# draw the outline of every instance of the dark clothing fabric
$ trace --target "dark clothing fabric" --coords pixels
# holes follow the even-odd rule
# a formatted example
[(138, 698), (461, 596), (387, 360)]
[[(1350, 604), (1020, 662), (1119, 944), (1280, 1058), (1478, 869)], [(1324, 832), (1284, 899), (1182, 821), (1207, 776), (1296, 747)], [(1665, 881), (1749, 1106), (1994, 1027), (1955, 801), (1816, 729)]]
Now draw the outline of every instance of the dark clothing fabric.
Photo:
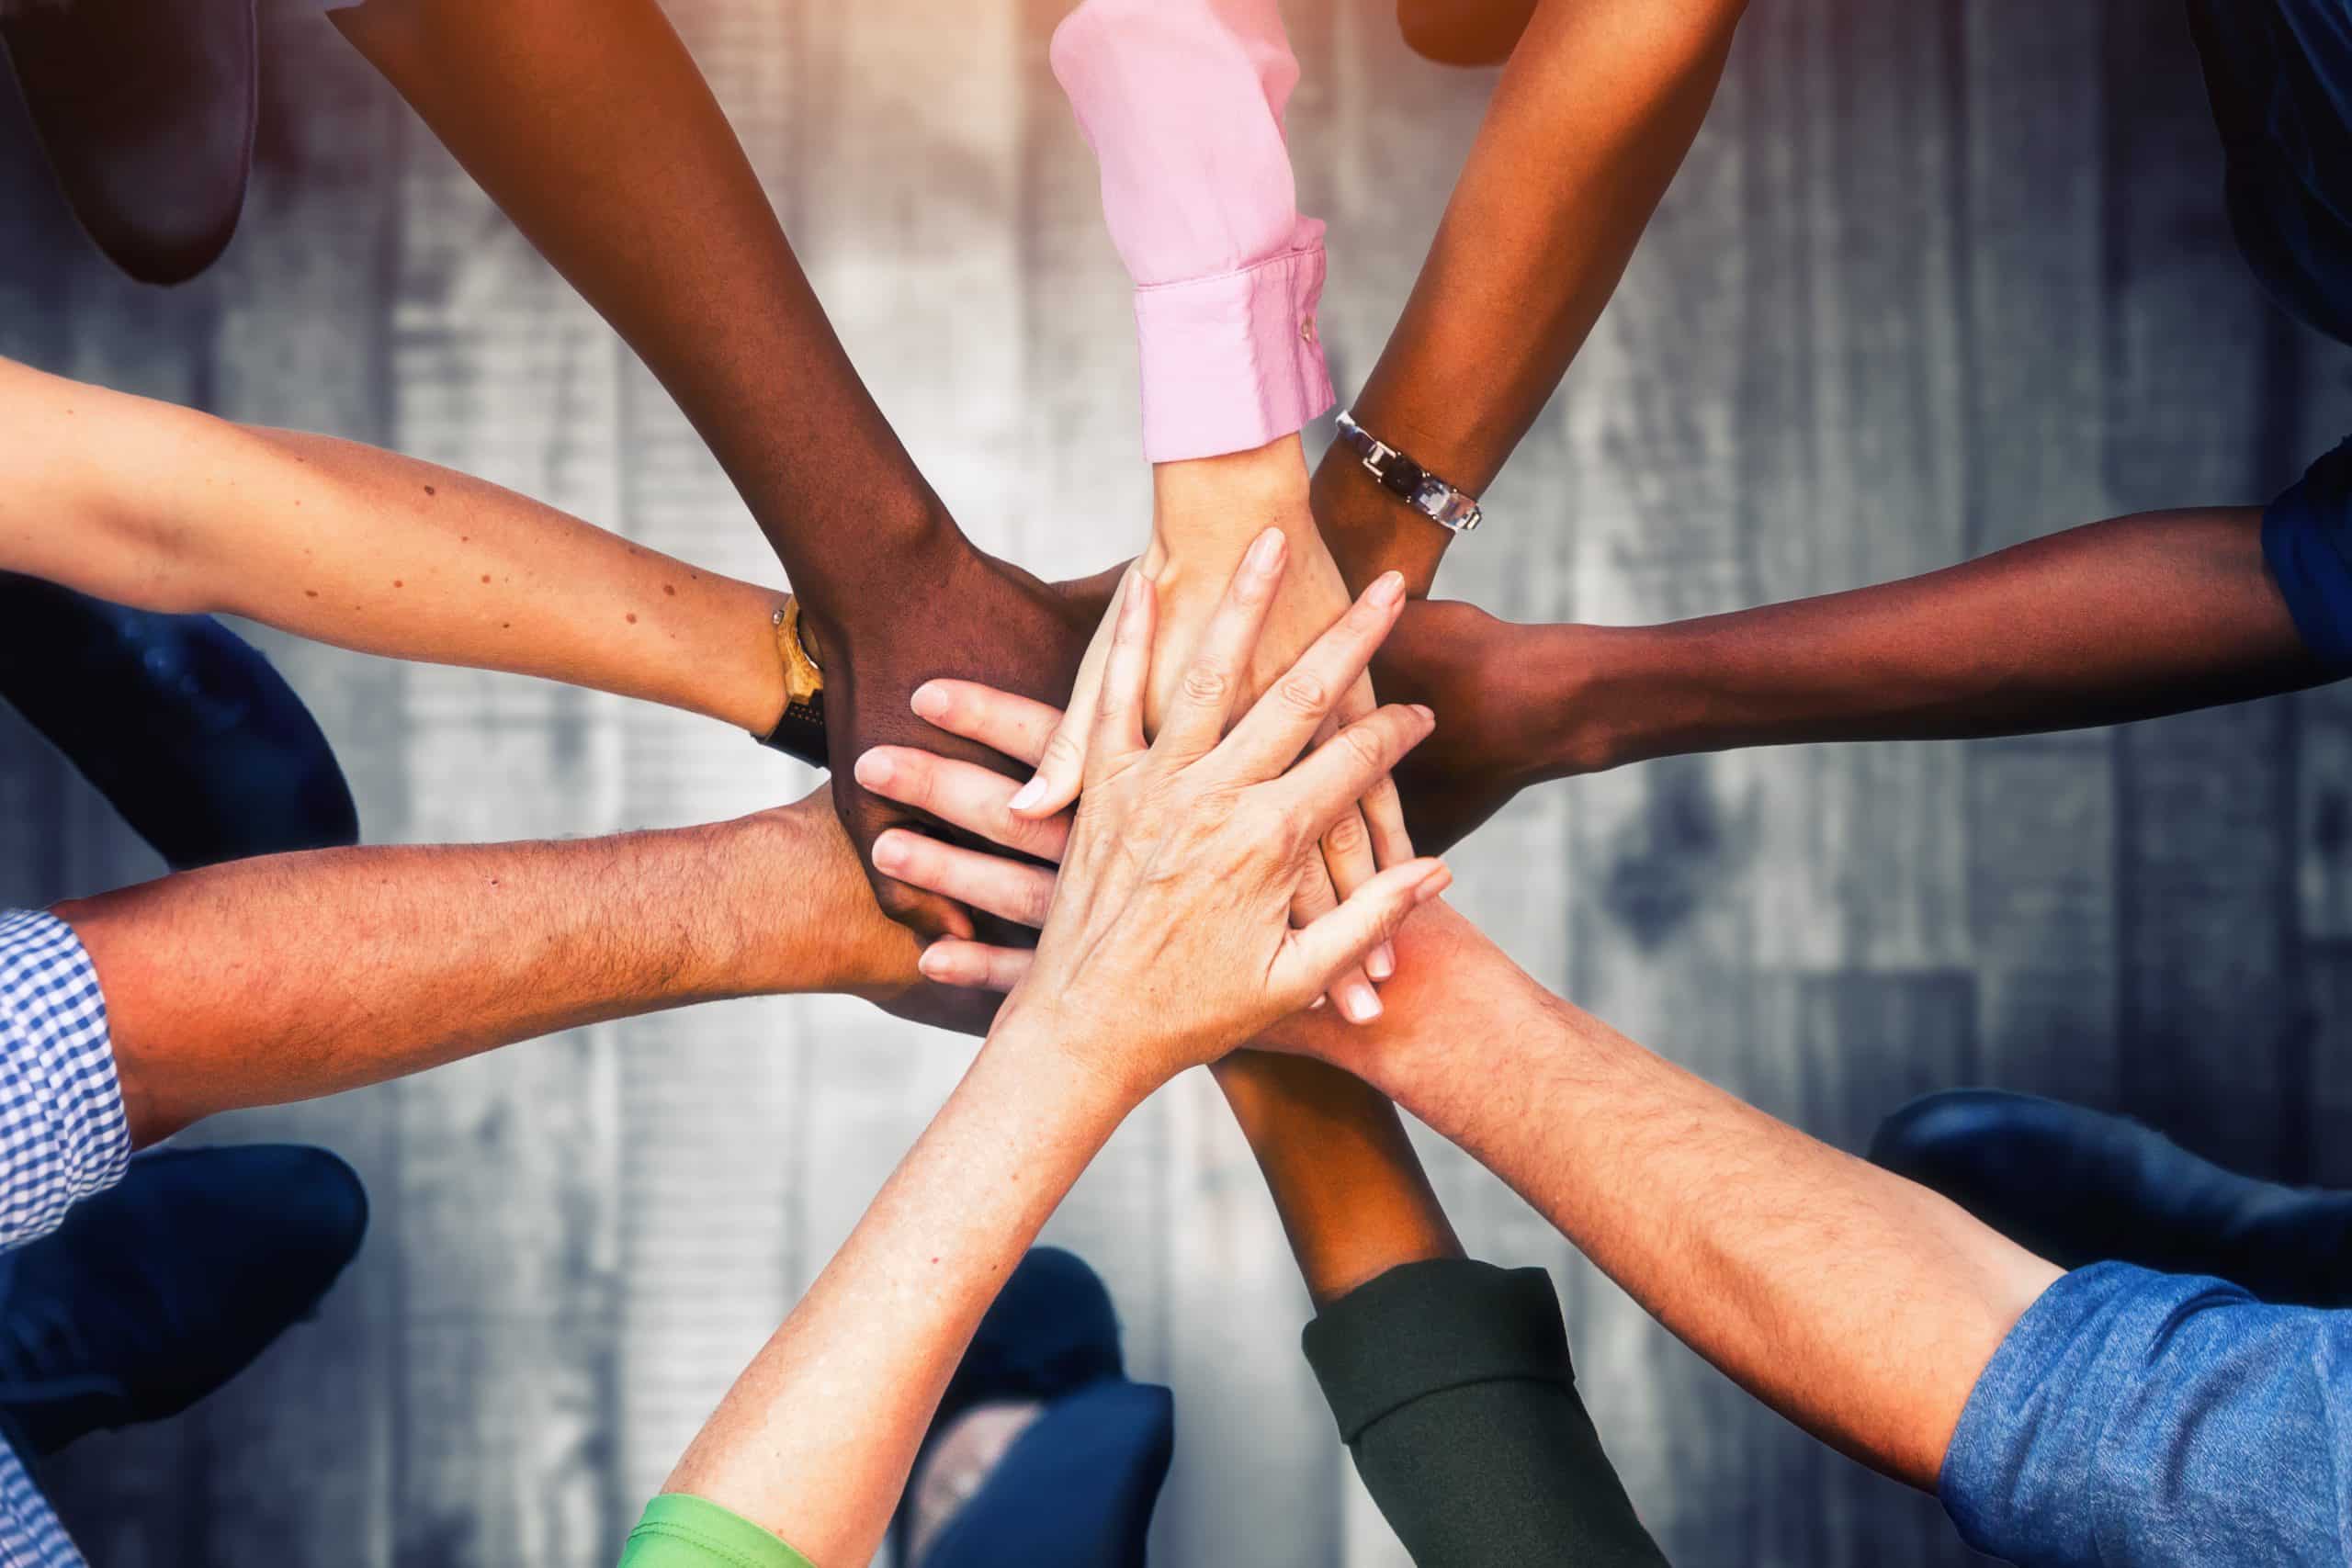
[(2352, 5), (2346, 0), (2189, 0), (2188, 12), (2226, 154), (2226, 201), (2236, 237), (2256, 276), (2282, 308), (2319, 332), (2352, 344)]
[(2263, 518), (2262, 539), (2266, 562), (2306, 647), (2333, 677), (2352, 674), (2352, 440), (2315, 462), (2303, 478), (2271, 503)]
[(1172, 1458), (1173, 1407), (1166, 1388), (1111, 1377), (1059, 1398), (1014, 1442), (979, 1492), (960, 1508), (923, 1555), (922, 1568), (990, 1568), (1001, 1564), (1065, 1564), (1074, 1568), (1145, 1568), (1147, 1539), (1157, 1499)]
[(258, 855), (355, 843), (359, 831), (356, 805), (326, 739), (298, 695), (257, 650), (208, 615), (166, 615), (112, 604), (31, 577), (0, 572), (0, 694), (63, 754), (175, 871)]
[[(1172, 1458), (1174, 1415), (1170, 1390), (1125, 1378), (1118, 1318), (1104, 1283), (1083, 1260), (1062, 1249), (1040, 1246), (1027, 1252), (983, 1318), (933, 1418), (934, 1435), (975, 1406), (1003, 1401), (1043, 1401), (1047, 1408), (1017, 1439), (923, 1552), (920, 1568), (973, 1568), (1000, 1563), (1061, 1563), (1072, 1568), (1143, 1568), (1149, 1524)], [(911, 1550), (901, 1516), (898, 1555), (903, 1560)]]
[(1392, 1269), (1326, 1309), (1305, 1329), (1304, 1347), (1368, 1490), (1419, 1568), (1488, 1568), (1542, 1562), (1589, 1568), (1661, 1568), (1666, 1560), (1637, 1517), (1577, 1392), (1558, 1303), (1550, 1277), (1540, 1268), (1508, 1270), (1474, 1260), (1443, 1258)]

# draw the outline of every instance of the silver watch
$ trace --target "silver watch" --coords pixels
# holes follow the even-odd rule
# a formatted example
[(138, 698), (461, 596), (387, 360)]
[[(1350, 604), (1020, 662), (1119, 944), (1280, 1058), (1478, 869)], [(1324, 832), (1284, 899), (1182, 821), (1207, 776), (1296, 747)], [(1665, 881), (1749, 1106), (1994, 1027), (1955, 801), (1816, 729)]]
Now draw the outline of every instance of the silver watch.
[(1337, 436), (1359, 455), (1363, 468), (1385, 488), (1423, 516), (1456, 534), (1466, 533), (1477, 527), (1483, 516), (1476, 499), (1453, 487), (1397, 449), (1378, 440), (1358, 424), (1349, 411), (1341, 411), (1336, 417)]

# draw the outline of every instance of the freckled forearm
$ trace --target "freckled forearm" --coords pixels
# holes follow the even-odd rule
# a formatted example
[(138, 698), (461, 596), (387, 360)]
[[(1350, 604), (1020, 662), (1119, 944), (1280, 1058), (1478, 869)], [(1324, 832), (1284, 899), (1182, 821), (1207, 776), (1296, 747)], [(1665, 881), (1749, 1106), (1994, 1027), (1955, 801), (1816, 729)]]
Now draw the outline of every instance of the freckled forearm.
[(694, 568), (507, 490), (413, 457), (319, 435), (239, 426), (192, 411), (65, 380), (0, 360), (0, 420), (25, 446), (17, 487), (0, 500), (0, 562), (119, 603), (164, 611), (233, 612), (300, 636), (376, 655), (539, 676), (698, 712), (748, 730), (765, 731), (783, 709), (783, 678), (770, 624), (780, 592)]

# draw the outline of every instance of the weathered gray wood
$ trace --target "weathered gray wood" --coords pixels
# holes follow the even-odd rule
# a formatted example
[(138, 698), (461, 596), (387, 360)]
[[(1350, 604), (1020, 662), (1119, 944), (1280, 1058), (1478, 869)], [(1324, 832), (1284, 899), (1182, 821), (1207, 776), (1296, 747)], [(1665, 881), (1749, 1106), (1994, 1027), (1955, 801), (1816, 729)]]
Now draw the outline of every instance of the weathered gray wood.
[[(1757, 1094), (1756, 1104), (1849, 1152), (1861, 1153), (1883, 1115), (1918, 1093), (1967, 1080), (1974, 1067), (1975, 986), (1965, 971), (1908, 974), (1777, 975), (1759, 981), (1754, 1020), (1757, 1077), (1773, 1086)], [(1753, 1496), (1755, 1547), (1772, 1561), (1870, 1568), (1878, 1563), (1967, 1562), (1938, 1505), (1822, 1447), (1773, 1431), (1756, 1458), (1766, 1479)]]
[[(2352, 357), (2281, 326), (2254, 295), (2221, 224), (2211, 130), (2175, 13), (2160, 6), (1835, 3), (1755, 8), (1720, 106), (1589, 349), (1490, 499), (1498, 526), (1457, 549), (1441, 588), (1518, 618), (1664, 619), (1892, 576), (2143, 504), (2260, 498), (2352, 423)], [(1636, 1036), (1849, 1149), (1902, 1097), (1971, 1077), (2135, 1106), (2201, 1147), (2352, 1182), (2344, 811), (2352, 810), (2352, 700), (2336, 693), (2106, 736), (1682, 760), (1539, 791), (1461, 849), (1459, 899), (1534, 972)], [(707, 1008), (540, 1043), (413, 1084), (223, 1124), (209, 1136), (317, 1138), (358, 1162), (376, 1194), (376, 1238), (322, 1315), (192, 1419), (91, 1444), (59, 1469), (59, 1495), (100, 1568), (273, 1560), (454, 1564), (604, 1558), (713, 1398), (830, 1253), (969, 1053), (831, 998)], [(11, 118), (0, 127), (0, 353), (246, 417), (386, 440), (487, 473), (718, 570), (773, 578), (764, 545), (674, 409), (311, 15), (273, 20), (272, 131), (245, 233), (213, 277), (169, 295), (113, 280), (64, 220)], [(1141, 536), (1148, 505), (1135, 432), (1132, 323), (1085, 152), (1040, 53), (1057, 0), (994, 0), (947, 27), (919, 0), (844, 7), (678, 0), (673, 7), (883, 406), (974, 536), (1050, 577), (1097, 569)], [(1205, 1081), (1186, 1081), (1131, 1121), (1047, 1233), (1102, 1269), (1128, 1324), (1130, 1367), (1177, 1386), (1181, 1455), (1158, 1525), (1157, 1560), (1396, 1563), (1395, 1543), (1351, 1480), (1294, 1345), (1305, 1306), (1253, 1166)], [(811, 788), (814, 776), (706, 723), (492, 678), (400, 670), (267, 639), (336, 742), (378, 839), (575, 833), (730, 815)], [(1707, 1371), (1453, 1150), (1431, 1150), (1437, 1181), (1476, 1251), (1560, 1269), (1585, 1393), (1640, 1505), (1678, 1562), (1798, 1565), (1965, 1561), (1932, 1507), (1831, 1457)], [(1287, 7), (1305, 73), (1292, 114), (1303, 201), (1332, 225), (1324, 335), (1344, 398), (1360, 381), (1408, 289), (1493, 78), (1411, 62), (1381, 7), (1317, 0)], [(0, 714), (0, 897), (32, 900), (146, 874), (153, 863), (49, 752)]]
[[(614, 1047), (606, 1032), (587, 1029), (499, 1053), (398, 1085), (399, 1424), (393, 1492), (395, 1559), (455, 1564), (579, 1560), (616, 1551), (619, 1520), (610, 1464), (617, 1261)], [(605, 327), (537, 255), (438, 146), (416, 137), (404, 170), (392, 323), (393, 441), (404, 450), (467, 469), (586, 515), (611, 517), (617, 506), (618, 349)], [(426, 840), (521, 837), (550, 808), (579, 832), (619, 827), (615, 704), (562, 688), (419, 666), (407, 674), (412, 837)]]
[[(1967, 231), (1958, 255), (1963, 279), (1962, 419), (1966, 558), (2113, 513), (2104, 482), (2101, 329), (2104, 0), (2058, 8), (1996, 0), (1957, 6), (1956, 65), (1965, 70), (1965, 95), (1956, 106), (1966, 144), (1965, 181), (1955, 194)], [(2114, 1094), (2115, 1046), (2113, 740), (2104, 731), (1978, 744), (1966, 750), (1967, 919), (1979, 989), (1985, 1080), (2102, 1103)]]
[[(1743, 201), (1760, 150), (1749, 124), (1763, 79), (1787, 66), (1774, 39), (1755, 28), (1752, 17), (1715, 107), (1612, 302), (1582, 354), (1565, 396), (1570, 449), (1577, 618), (1605, 622), (1656, 621), (1736, 607), (1755, 592), (1740, 528), (1742, 355), (1747, 292), (1759, 282)], [(1757, 773), (1752, 756), (1674, 759), (1579, 782), (1572, 830), (1570, 997), (1632, 1036), (1713, 1078), (1741, 1086), (1756, 935), (1746, 880), (1754, 851)], [(1765, 1418), (1611, 1287), (1597, 1283), (1576, 1293), (1569, 1319), (1582, 1390), (1633, 1498), (1671, 1560), (1713, 1561), (1744, 1545), (1748, 1489), (1732, 1482)]]
[[(1745, 190), (1747, 251), (1744, 410), (1739, 525), (1754, 596), (1773, 601), (1862, 585), (1949, 564), (1962, 549), (1960, 327), (1954, 246), (1959, 167), (1951, 40), (1939, 6), (1885, 6), (1857, 0), (1750, 18), (1760, 46), (1777, 38), (1781, 69), (1755, 80), (1745, 125), (1754, 152)], [(1758, 882), (1760, 956), (1769, 963), (1816, 969), (1947, 965), (1965, 958), (1960, 752), (1951, 746), (1822, 747), (1760, 754)]]
[[(2122, 880), (2120, 1069), (2123, 1103), (2204, 1152), (2260, 1171), (2297, 1158), (2284, 1103), (2293, 998), (2290, 871), (2295, 736), (2290, 705), (2272, 701), (2130, 727), (2119, 735), (2118, 774)], [(2221, 161), (2184, 17), (2170, 8), (2122, 7), (2111, 18), (2107, 39), (2109, 255), (2108, 486), (2128, 509), (2260, 501), (2285, 479), (2275, 379), (2287, 333), (2237, 256), (2219, 200)]]
[[(213, 338), (203, 384), (213, 409), (230, 418), (384, 440), (389, 412), (383, 333), (397, 205), (385, 155), (397, 134), (396, 104), (372, 72), (319, 17), (281, 11), (271, 15), (264, 43), (270, 80), (263, 149), (239, 240), (205, 284)], [(324, 1145), (352, 1162), (370, 1189), (374, 1238), (327, 1302), (319, 1325), (295, 1332), (193, 1420), (199, 1452), (219, 1457), (200, 1495), (206, 1553), (222, 1562), (269, 1554), (385, 1563), (392, 1560), (396, 1408), (389, 1373), (397, 1365), (399, 1158), (393, 1093), (383, 1091), (223, 1120), (202, 1134), (226, 1143), (285, 1138)], [(401, 716), (400, 668), (258, 631), (252, 633), (317, 714), (356, 792), (364, 836), (379, 840), (406, 828), (409, 729)], [(317, 1486), (293, 1492), (279, 1478), (314, 1469)]]

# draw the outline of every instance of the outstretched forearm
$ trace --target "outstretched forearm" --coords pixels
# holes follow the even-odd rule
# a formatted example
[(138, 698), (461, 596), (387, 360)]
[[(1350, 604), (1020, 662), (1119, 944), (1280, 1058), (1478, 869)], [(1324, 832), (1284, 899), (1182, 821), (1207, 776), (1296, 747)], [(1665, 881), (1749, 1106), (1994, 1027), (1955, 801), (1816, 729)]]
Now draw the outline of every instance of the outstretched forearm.
[[(1351, 409), (1364, 427), (1458, 488), (1478, 494), (1491, 481), (1538, 414), (1606, 305), (1712, 102), (1745, 0), (1544, 0), (1511, 55), (1404, 312)], [(1315, 511), (1352, 591), (1387, 569), (1404, 570), (1414, 592), (1426, 592), (1452, 535), (1405, 507), (1365, 471), (1352, 450), (1336, 445), (1314, 477)]]
[(2050, 731), (2134, 720), (2304, 688), (2328, 677), (2302, 642), (2264, 561), (2259, 511), (2239, 508), (2135, 514), (2048, 536), (1953, 568), (1873, 587), (1659, 626), (1619, 629), (1572, 626), (1526, 630), (1510, 659), (1528, 706), (1544, 715), (1545, 773), (1555, 775), (1664, 755), (1798, 742), (1964, 738)]
[(528, 239), (611, 324), (662, 382), (743, 496), (805, 602), (827, 622), (888, 596), (909, 541), (954, 530), (849, 362), (719, 105), (655, 0), (404, 0), (335, 13), (336, 25), (400, 92)]
[(1310, 1297), (1321, 1308), (1395, 1268), (1409, 1263), (1463, 1257), (1462, 1248), (1393, 1106), (1386, 1098), (1343, 1071), (1295, 1057), (1245, 1051), (1227, 1056), (1212, 1068), (1261, 1170)]
[(75, 930), (97, 969), (134, 1141), (146, 1143), (223, 1110), (309, 1099), (389, 1079), (549, 1032), (715, 998), (826, 989), (880, 996), (912, 969), (913, 940), (876, 915), (854, 861), (821, 793), (797, 806), (712, 826), (568, 841), (322, 851), (232, 863), (63, 904), (54, 911)]
[(771, 623), (781, 592), (694, 568), (514, 492), (432, 464), (331, 437), (236, 425), (197, 412), (72, 381), (0, 359), (0, 446), (22, 455), (0, 507), (0, 568), (28, 572), (119, 603), (154, 610), (231, 612), (298, 635), (370, 654), (533, 675), (673, 705), (764, 734), (784, 708), (783, 671)]
[(2014, 1321), (2058, 1273), (1937, 1195), (1807, 1137), (1644, 1049), (1544, 991), (1452, 910), (1432, 906), (1401, 932), (1400, 994), (1383, 1026), (1349, 1032), (1313, 1022), (1299, 1035), (1332, 1061), (1358, 1073), (1502, 1177), (1666, 1326), (1751, 1392), (1840, 1450), (1918, 1486), (1931, 1487), (1968, 1393)]
[(662, 1489), (710, 1500), (778, 1535), (820, 1568), (867, 1562), (879, 1545), (936, 1405), (984, 1314), (1047, 1217), (1139, 1095), (1075, 1063), (1057, 1040), (1008, 1016), (837, 1252), (692, 1442)]

